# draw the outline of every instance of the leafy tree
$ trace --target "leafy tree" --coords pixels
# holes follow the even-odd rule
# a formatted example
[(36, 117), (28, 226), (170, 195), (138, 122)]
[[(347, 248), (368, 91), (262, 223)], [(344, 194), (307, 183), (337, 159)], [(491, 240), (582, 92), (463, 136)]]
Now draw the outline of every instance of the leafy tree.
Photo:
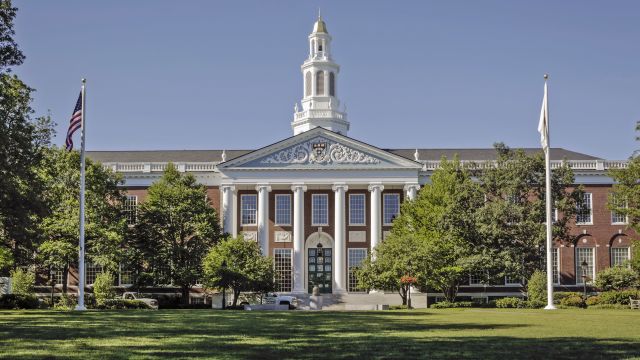
[(9, 249), (0, 247), (0, 271), (4, 271), (9, 268), (13, 265), (13, 258), (10, 250)]
[[(42, 182), (46, 185), (42, 195), (47, 211), (39, 226), (41, 232), (42, 242), (38, 249), (38, 256), (42, 265), (63, 271), (63, 292), (66, 288), (69, 266), (77, 264), (79, 231), (79, 204), (80, 156), (79, 152), (69, 152), (64, 149), (53, 147), (46, 150), (43, 164), (38, 171)], [(117, 272), (122, 258), (125, 235), (127, 230), (125, 217), (122, 211), (123, 195), (119, 186), (122, 182), (121, 176), (86, 158), (85, 223), (86, 257), (94, 263), (102, 266), (105, 271)]]
[(417, 286), (428, 286), (444, 293), (448, 301), (454, 301), (460, 281), (474, 266), (473, 244), (477, 242), (474, 210), (482, 205), (483, 198), (478, 186), (472, 179), (471, 172), (456, 159), (449, 161), (443, 158), (440, 168), (432, 175), (430, 184), (425, 184), (415, 201), (405, 202), (402, 206), (400, 215), (394, 222), (390, 236), (375, 249), (375, 258), (365, 261), (361, 270), (357, 274), (362, 285), (370, 288), (397, 289), (405, 303), (408, 286), (401, 286), (400, 277), (407, 274), (417, 278)]
[(638, 185), (640, 181), (640, 155), (630, 159), (627, 168), (614, 169), (610, 169), (609, 174), (616, 183), (613, 186), (612, 192), (609, 194), (608, 206), (611, 210), (627, 217), (629, 225), (636, 233), (640, 233), (640, 186)]
[(35, 273), (23, 270), (19, 268), (12, 271), (11, 274), (12, 281), (11, 283), (12, 293), (20, 295), (34, 295), (35, 279)]
[(98, 274), (93, 285), (93, 292), (97, 303), (102, 304), (106, 300), (113, 299), (117, 296), (114, 287), (115, 279), (113, 274), (109, 272), (103, 272)]
[(47, 117), (32, 119), (34, 112), (30, 106), (32, 99), (31, 95), (33, 91), (16, 76), (10, 73), (12, 67), (20, 65), (25, 58), (14, 39), (13, 21), (17, 11), (8, 0), (0, 0), (0, 175), (0, 247), (11, 249), (14, 266), (24, 266), (32, 264), (34, 251), (37, 245), (37, 233), (36, 228), (37, 216), (41, 214), (42, 208), (38, 197), (41, 187), (35, 169), (42, 159), (42, 150), (49, 144), (51, 135), (51, 120)]
[(209, 250), (219, 240), (220, 232), (217, 214), (206, 197), (206, 190), (204, 186), (197, 183), (192, 174), (180, 174), (173, 164), (169, 164), (161, 179), (150, 186), (146, 200), (140, 205), (138, 221), (135, 231), (137, 240), (136, 245), (150, 272), (160, 284), (177, 284), (181, 289), (183, 302), (187, 303), (191, 287), (196, 284), (202, 275), (202, 260)]
[[(477, 212), (478, 243), (474, 244), (488, 282), (497, 281), (502, 282), (505, 276), (516, 278), (528, 278), (544, 261), (546, 238), (545, 166), (543, 154), (527, 155), (521, 150), (511, 150), (503, 144), (496, 144), (497, 159), (493, 166), (486, 166), (478, 171), (480, 187), (486, 199)], [(552, 227), (554, 239), (568, 241), (572, 239), (569, 230), (570, 223), (576, 213), (576, 204), (580, 201), (582, 194), (581, 188), (573, 189), (574, 177), (570, 167), (565, 164), (553, 170), (551, 180), (552, 198), (559, 215)]]
[(233, 292), (233, 307), (237, 304), (239, 294), (244, 291), (259, 292), (271, 291), (275, 288), (274, 279), (273, 261), (270, 257), (262, 256), (260, 248), (256, 242), (246, 241), (241, 237), (225, 239), (210, 249), (203, 262), (205, 284), (212, 288), (231, 288)]
[(534, 308), (543, 307), (547, 302), (547, 280), (546, 273), (540, 270), (535, 270), (529, 279), (527, 283), (527, 295), (529, 306)]

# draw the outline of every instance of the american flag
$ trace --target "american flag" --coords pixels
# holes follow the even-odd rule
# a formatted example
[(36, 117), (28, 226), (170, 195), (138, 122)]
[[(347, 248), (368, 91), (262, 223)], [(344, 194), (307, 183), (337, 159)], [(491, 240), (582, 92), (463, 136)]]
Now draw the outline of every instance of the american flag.
[(72, 137), (76, 130), (80, 129), (82, 125), (82, 91), (79, 96), (71, 117), (66, 139), (66, 149), (70, 152), (73, 148), (73, 141)]

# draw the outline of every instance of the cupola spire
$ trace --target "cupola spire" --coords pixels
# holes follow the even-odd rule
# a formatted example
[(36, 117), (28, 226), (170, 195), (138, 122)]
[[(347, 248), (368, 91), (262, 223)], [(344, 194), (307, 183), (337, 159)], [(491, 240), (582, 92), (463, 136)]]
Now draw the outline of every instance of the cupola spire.
[(337, 96), (337, 79), (340, 68), (333, 60), (331, 53), (331, 42), (332, 38), (328, 33), (326, 24), (323, 20), (319, 9), (317, 19), (309, 36), (309, 55), (301, 67), (303, 78), (303, 88), (302, 109), (295, 107), (294, 116), (292, 127), (295, 135), (316, 127), (322, 127), (341, 134), (346, 135), (350, 125), (344, 108), (340, 111), (340, 101)]

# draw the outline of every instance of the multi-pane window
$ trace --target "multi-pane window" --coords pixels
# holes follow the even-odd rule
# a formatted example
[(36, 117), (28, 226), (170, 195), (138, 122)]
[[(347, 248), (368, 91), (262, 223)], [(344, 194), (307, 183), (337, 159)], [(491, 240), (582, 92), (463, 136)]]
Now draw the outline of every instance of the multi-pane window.
[(400, 208), (400, 198), (399, 194), (384, 194), (383, 200), (383, 219), (384, 225), (391, 225), (394, 219), (398, 216)]
[(138, 201), (137, 196), (133, 195), (127, 195), (124, 201), (123, 208), (128, 225), (134, 225), (137, 221), (137, 209)]
[(257, 195), (253, 194), (242, 194), (241, 197), (241, 225), (255, 225), (257, 222)]
[(521, 285), (522, 282), (521, 279), (515, 276), (505, 276), (505, 285)]
[(102, 272), (102, 266), (88, 262), (86, 263), (85, 264), (85, 280), (87, 285), (90, 285), (94, 283), (97, 276), (99, 274)]
[(284, 249), (278, 248), (274, 250), (274, 263), (275, 275), (276, 291), (281, 292), (291, 292), (292, 286), (292, 249)]
[(349, 194), (349, 225), (365, 225), (366, 212), (365, 201), (366, 197), (365, 194)]
[(291, 196), (288, 194), (275, 194), (275, 225), (291, 225)]
[(476, 273), (474, 273), (470, 274), (469, 279), (469, 285), (481, 285), (483, 282), (483, 278), (482, 273), (478, 272)]
[[(628, 222), (627, 217), (623, 214), (614, 210), (611, 213), (612, 224), (625, 224)], [(624, 201), (619, 197), (612, 194), (611, 196), (612, 204), (615, 208), (625, 208), (626, 210), (627, 205), (626, 201)]]
[(626, 261), (630, 260), (630, 248), (626, 247), (612, 247), (611, 250), (611, 265), (614, 266), (624, 266)]
[[(593, 281), (595, 277), (594, 256), (594, 248), (576, 248), (576, 284), (584, 284), (584, 277), (586, 274), (586, 280), (588, 284)], [(586, 263), (586, 267), (583, 267), (583, 263)]]
[(584, 193), (582, 199), (578, 202), (577, 206), (576, 219), (576, 223), (581, 224), (592, 224), (592, 193)]
[(355, 271), (361, 264), (363, 260), (367, 257), (367, 248), (348, 248), (348, 270), (349, 268), (348, 277), (348, 292), (361, 292), (365, 291), (365, 289), (358, 287)]
[(190, 303), (193, 304), (205, 304), (205, 298), (203, 297), (190, 297)]
[(328, 194), (312, 194), (312, 226), (324, 225), (328, 225)]
[(119, 284), (120, 286), (131, 285), (133, 284), (133, 271), (129, 268), (125, 266), (121, 265), (120, 264)]
[(554, 284), (560, 284), (560, 273), (559, 252), (560, 248), (554, 248), (552, 253), (553, 257), (553, 280)]
[(51, 273), (52, 278), (55, 282), (56, 285), (63, 285), (63, 270), (52, 270)]

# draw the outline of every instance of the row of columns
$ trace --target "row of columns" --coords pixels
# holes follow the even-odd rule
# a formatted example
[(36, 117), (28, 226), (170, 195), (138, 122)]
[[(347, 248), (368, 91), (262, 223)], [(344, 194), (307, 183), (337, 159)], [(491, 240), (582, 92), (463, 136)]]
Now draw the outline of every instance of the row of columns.
[[(346, 200), (347, 185), (343, 183), (337, 183), (332, 186), (334, 194), (334, 268), (334, 292), (338, 293), (346, 291)], [(304, 194), (307, 190), (307, 186), (303, 184), (295, 184), (290, 187), (293, 195), (293, 293), (305, 293), (305, 261), (304, 198)], [(257, 238), (263, 255), (269, 255), (269, 194), (271, 186), (264, 184), (260, 184), (255, 187), (258, 194), (257, 215)], [(368, 188), (370, 195), (370, 238), (371, 252), (379, 244), (382, 238), (381, 216), (382, 212), (381, 202), (381, 194), (385, 187), (381, 184), (370, 184)], [(234, 197), (235, 187), (231, 185), (221, 185), (222, 198), (223, 231), (234, 236), (237, 234), (234, 223)], [(419, 185), (415, 184), (405, 185), (406, 199), (411, 200), (415, 199)]]

